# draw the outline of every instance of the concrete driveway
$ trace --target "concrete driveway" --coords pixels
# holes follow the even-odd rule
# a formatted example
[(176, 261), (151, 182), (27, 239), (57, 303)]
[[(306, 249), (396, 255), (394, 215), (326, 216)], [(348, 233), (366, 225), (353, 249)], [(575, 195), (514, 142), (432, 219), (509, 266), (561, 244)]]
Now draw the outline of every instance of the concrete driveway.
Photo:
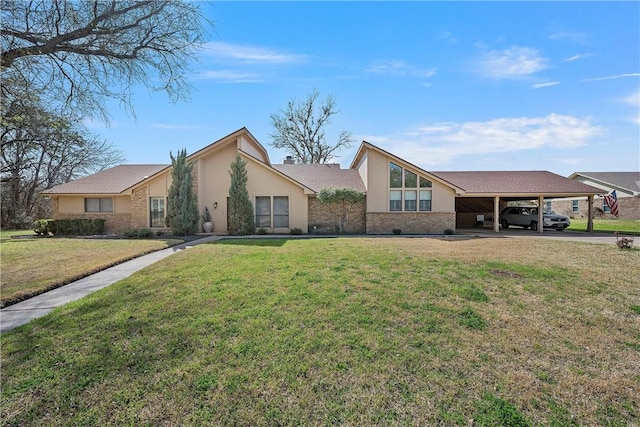
[[(473, 235), (480, 237), (513, 238), (537, 238), (572, 241), (615, 245), (617, 240), (614, 233), (589, 232), (581, 231), (566, 231), (545, 230), (541, 233), (527, 229), (517, 228), (509, 228), (505, 230), (502, 229), (497, 233), (491, 229), (485, 228), (470, 228), (458, 230), (458, 234)], [(634, 244), (640, 244), (640, 236), (636, 236), (634, 240)]]

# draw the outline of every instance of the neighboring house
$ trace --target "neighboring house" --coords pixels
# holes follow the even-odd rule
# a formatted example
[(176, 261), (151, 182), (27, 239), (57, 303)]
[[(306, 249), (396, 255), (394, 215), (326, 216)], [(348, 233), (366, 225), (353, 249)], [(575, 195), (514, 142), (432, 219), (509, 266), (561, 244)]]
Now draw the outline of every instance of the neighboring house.
[[(575, 172), (569, 176), (569, 179), (601, 189), (603, 194), (616, 190), (619, 209), (619, 218), (640, 220), (640, 172)], [(547, 201), (547, 207), (558, 213), (573, 217), (587, 217), (588, 203), (586, 197), (575, 197), (575, 198)], [(613, 217), (603, 197), (598, 197), (593, 201), (596, 215), (602, 217)]]
[[(467, 225), (464, 214), (457, 215), (458, 208), (462, 206), (460, 199), (466, 197), (466, 201), (479, 200), (477, 212), (493, 212), (508, 199), (501, 200), (501, 196), (539, 199), (551, 194), (555, 197), (593, 197), (599, 190), (548, 172), (509, 172), (509, 179), (520, 183), (509, 187), (507, 192), (502, 192), (493, 184), (482, 191), (477, 190), (477, 172), (430, 173), (384, 150), (366, 142), (362, 143), (350, 167), (344, 170), (337, 164), (296, 164), (289, 158), (282, 164), (271, 164), (267, 151), (244, 127), (188, 156), (194, 167), (194, 188), (201, 214), (207, 206), (211, 214), (215, 233), (226, 234), (228, 221), (227, 201), (230, 184), (229, 167), (238, 154), (246, 162), (247, 189), (255, 211), (256, 227), (275, 233), (286, 233), (295, 228), (311, 233), (327, 233), (336, 230), (327, 207), (318, 203), (317, 194), (324, 187), (349, 187), (365, 193), (365, 199), (351, 211), (346, 233), (390, 234), (395, 230), (401, 230), (403, 234), (438, 234)], [(42, 194), (53, 199), (54, 218), (105, 218), (105, 232), (120, 233), (127, 230), (145, 228), (167, 231), (164, 223), (168, 190), (171, 184), (171, 165), (122, 165), (46, 190)], [(545, 188), (545, 192), (534, 191), (537, 179), (543, 184), (551, 179), (555, 186)], [(476, 187), (468, 187), (468, 177)], [(491, 204), (485, 203), (488, 196)]]

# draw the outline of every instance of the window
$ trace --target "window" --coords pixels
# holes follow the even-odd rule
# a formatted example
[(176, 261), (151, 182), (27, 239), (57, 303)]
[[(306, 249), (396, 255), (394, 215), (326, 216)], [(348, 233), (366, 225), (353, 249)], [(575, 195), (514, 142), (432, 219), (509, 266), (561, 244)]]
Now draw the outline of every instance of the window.
[(274, 223), (274, 227), (282, 227), (289, 228), (289, 205), (287, 196), (274, 196), (273, 199)]
[(402, 188), (402, 169), (400, 166), (393, 164), (395, 163), (390, 163), (390, 188)]
[(417, 175), (407, 170), (405, 170), (405, 183), (404, 187), (407, 188), (416, 188), (417, 186)]
[(579, 200), (572, 200), (572, 212), (574, 213), (578, 213), (579, 211)]
[(389, 210), (395, 212), (401, 211), (412, 212), (419, 211), (424, 212), (432, 210), (432, 182), (417, 174), (393, 163), (389, 161)]
[(401, 211), (402, 209), (402, 191), (398, 190), (391, 190), (390, 193), (390, 211)]
[(164, 197), (150, 197), (150, 227), (165, 227), (165, 201)]
[(271, 228), (273, 223), (273, 228), (289, 228), (289, 203), (288, 196), (273, 196), (273, 211), (272, 208), (272, 198), (269, 196), (258, 196), (256, 199), (256, 227), (261, 228)]
[(85, 212), (89, 213), (94, 212), (113, 212), (113, 198), (85, 198)]
[(545, 204), (545, 210), (550, 211), (552, 210), (552, 202), (550, 201), (546, 201)]
[(256, 227), (261, 228), (265, 227), (270, 228), (271, 226), (271, 197), (258, 196), (256, 199)]
[(405, 194), (405, 211), (416, 211), (416, 191), (414, 190), (406, 190), (404, 196)]
[(610, 213), (610, 209), (605, 200), (603, 198), (602, 207), (603, 212), (608, 213)]
[(420, 190), (419, 209), (421, 211), (431, 211), (431, 190)]
[(422, 177), (420, 177), (420, 188), (431, 188), (432, 186), (432, 182)]

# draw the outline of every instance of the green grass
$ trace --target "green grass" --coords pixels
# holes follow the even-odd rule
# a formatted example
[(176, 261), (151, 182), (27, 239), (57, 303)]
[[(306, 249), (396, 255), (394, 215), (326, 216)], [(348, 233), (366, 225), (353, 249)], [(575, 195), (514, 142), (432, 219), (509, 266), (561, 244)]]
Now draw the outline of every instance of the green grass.
[(640, 415), (637, 399), (640, 382), (638, 371), (639, 350), (628, 343), (638, 342), (640, 282), (636, 274), (638, 254), (603, 245), (538, 240), (502, 239), (445, 240), (390, 238), (352, 238), (297, 240), (230, 240), (198, 246), (163, 260), (126, 279), (0, 337), (3, 387), (0, 418), (5, 426), (108, 425), (513, 425), (626, 425), (635, 423)]
[[(631, 234), (640, 235), (640, 221), (629, 219), (594, 219), (594, 231), (599, 232), (619, 232)], [(587, 226), (587, 218), (570, 218), (571, 224), (567, 230), (581, 231), (585, 231)]]
[(0, 306), (4, 306), (70, 282), (86, 275), (140, 255), (180, 243), (181, 240), (170, 239), (130, 240), (58, 238), (50, 237), (46, 238), (14, 239), (10, 236), (35, 235), (33, 231), (3, 231), (0, 237), (0, 248), (2, 273), (0, 277)]

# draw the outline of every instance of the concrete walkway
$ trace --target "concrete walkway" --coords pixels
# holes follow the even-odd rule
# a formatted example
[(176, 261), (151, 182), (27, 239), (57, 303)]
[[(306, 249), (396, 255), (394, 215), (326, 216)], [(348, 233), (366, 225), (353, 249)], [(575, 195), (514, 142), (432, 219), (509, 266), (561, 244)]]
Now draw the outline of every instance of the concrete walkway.
[(117, 265), (64, 286), (60, 287), (0, 310), (0, 333), (7, 332), (32, 320), (45, 315), (54, 309), (81, 298), (91, 293), (128, 277), (134, 273), (154, 263), (171, 255), (199, 244), (212, 242), (223, 238), (223, 236), (207, 236), (207, 237), (188, 242), (148, 254)]

